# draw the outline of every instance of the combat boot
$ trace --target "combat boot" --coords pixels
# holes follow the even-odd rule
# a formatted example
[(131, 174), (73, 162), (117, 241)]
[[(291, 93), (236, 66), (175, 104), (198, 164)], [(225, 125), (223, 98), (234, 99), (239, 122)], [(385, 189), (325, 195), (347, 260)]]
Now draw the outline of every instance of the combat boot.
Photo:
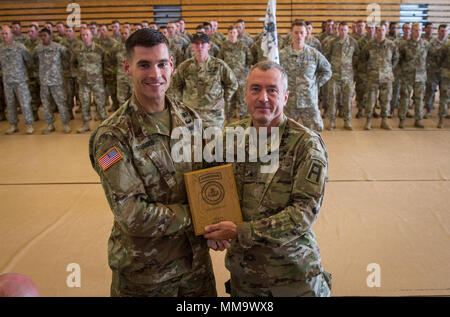
[(400, 119), (399, 127), (400, 129), (404, 129), (405, 128), (404, 125), (405, 119)]
[(69, 125), (67, 125), (67, 124), (63, 126), (63, 129), (64, 133), (68, 134), (71, 133), (71, 129)]
[(30, 135), (34, 133), (34, 129), (32, 125), (26, 125), (26, 134)]
[(421, 129), (425, 128), (423, 124), (422, 125), (421, 120), (416, 120), (414, 126), (418, 128), (422, 128)]
[(358, 111), (356, 115), (357, 120), (358, 119), (363, 117), (363, 113), (361, 109), (358, 109)]
[(84, 122), (83, 126), (77, 130), (77, 133), (82, 134), (80, 133), (84, 133), (90, 131), (89, 122)]
[(11, 135), (19, 131), (18, 127), (16, 126), (18, 125), (11, 125), (10, 129), (9, 129), (4, 133), (7, 135)]
[(442, 117), (440, 117), (439, 122), (437, 126), (437, 128), (442, 129), (444, 128), (444, 118)]
[(333, 130), (335, 129), (335, 120), (330, 120), (330, 124), (328, 130), (332, 131)]
[(353, 126), (352, 128), (351, 124), (349, 120), (345, 120), (347, 121), (344, 121), (344, 129), (351, 131), (353, 131)]
[(371, 118), (367, 118), (367, 120), (364, 128), (365, 130), (369, 130), (373, 129), (371, 127), (371, 120), (372, 120)]
[(387, 119), (388, 118), (382, 118), (382, 120), (380, 128), (383, 129), (388, 130), (392, 130), (392, 127), (388, 124)]
[(47, 128), (42, 131), (42, 134), (47, 135), (45, 134), (50, 134), (50, 133), (55, 131), (55, 128), (53, 124), (48, 124)]

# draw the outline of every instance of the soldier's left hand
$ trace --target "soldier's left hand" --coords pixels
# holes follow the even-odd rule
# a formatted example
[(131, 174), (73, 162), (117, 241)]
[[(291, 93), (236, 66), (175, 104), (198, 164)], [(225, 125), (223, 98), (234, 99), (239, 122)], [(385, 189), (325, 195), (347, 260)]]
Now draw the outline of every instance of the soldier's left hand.
[(207, 239), (220, 240), (228, 240), (233, 239), (237, 237), (237, 233), (236, 224), (230, 221), (223, 221), (216, 224), (210, 225), (205, 227), (206, 234), (203, 236)]

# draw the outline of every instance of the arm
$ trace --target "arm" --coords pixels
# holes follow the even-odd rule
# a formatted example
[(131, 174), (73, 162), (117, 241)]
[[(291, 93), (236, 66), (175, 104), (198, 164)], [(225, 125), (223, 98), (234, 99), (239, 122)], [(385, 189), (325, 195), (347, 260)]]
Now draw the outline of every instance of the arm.
[(327, 59), (326, 59), (324, 55), (317, 51), (318, 53), (318, 57), (317, 70), (316, 70), (318, 86), (319, 87), (323, 86), (331, 77), (332, 75), (331, 66)]
[(222, 64), (222, 79), (221, 77), (222, 84), (224, 91), (224, 99), (226, 104), (228, 105), (231, 101), (231, 99), (238, 88), (238, 82), (236, 77), (234, 73), (228, 65), (224, 62)]

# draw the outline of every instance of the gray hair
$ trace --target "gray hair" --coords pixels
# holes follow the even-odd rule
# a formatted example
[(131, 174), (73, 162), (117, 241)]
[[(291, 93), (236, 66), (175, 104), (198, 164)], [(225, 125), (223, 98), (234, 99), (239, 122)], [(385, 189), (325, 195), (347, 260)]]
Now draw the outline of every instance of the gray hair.
[(282, 76), (284, 92), (286, 92), (288, 87), (288, 76), (284, 68), (279, 64), (275, 62), (266, 60), (267, 61), (263, 61), (259, 62), (251, 67), (249, 74), (255, 69), (259, 69), (263, 71), (267, 71), (275, 68), (279, 70)]

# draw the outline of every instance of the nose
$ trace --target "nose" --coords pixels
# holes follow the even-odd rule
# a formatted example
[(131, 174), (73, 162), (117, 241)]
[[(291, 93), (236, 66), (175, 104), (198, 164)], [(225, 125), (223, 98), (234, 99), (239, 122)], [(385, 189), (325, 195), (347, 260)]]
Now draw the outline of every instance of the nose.
[(149, 70), (148, 77), (153, 78), (159, 78), (161, 73), (160, 69), (159, 69), (158, 65), (155, 65), (151, 66)]
[(268, 101), (268, 97), (267, 90), (263, 88), (260, 92), (258, 96), (258, 101), (262, 102), (266, 102)]

